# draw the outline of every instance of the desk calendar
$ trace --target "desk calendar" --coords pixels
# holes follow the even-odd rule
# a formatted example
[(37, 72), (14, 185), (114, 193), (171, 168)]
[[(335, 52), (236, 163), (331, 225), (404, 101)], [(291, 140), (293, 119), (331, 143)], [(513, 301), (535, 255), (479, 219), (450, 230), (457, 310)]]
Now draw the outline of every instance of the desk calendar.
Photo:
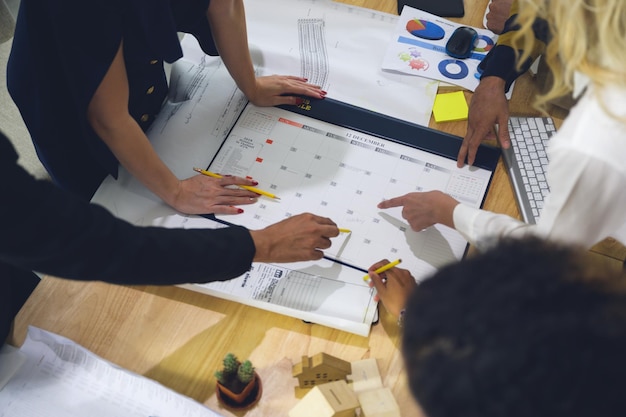
[(306, 212), (328, 217), (340, 227), (352, 230), (335, 238), (323, 261), (282, 265), (256, 264), (242, 277), (230, 281), (192, 285), (194, 290), (264, 308), (367, 336), (376, 312), (373, 292), (362, 278), (371, 264), (383, 259), (402, 259), (402, 267), (408, 269), (418, 282), (445, 264), (462, 258), (469, 243), (457, 232), (443, 225), (436, 225), (421, 231), (413, 231), (401, 215), (401, 207), (382, 211), (376, 207), (380, 201), (412, 192), (441, 190), (474, 207), (481, 207), (499, 156), (497, 149), (482, 146), (474, 167), (456, 168), (456, 160), (461, 138), (388, 117), (329, 99), (320, 101), (309, 101), (297, 108), (261, 108), (248, 103), (207, 168), (213, 172), (252, 178), (259, 182), (258, 187), (276, 195), (279, 199), (260, 197), (256, 204), (246, 205), (242, 214), (207, 216), (222, 223), (242, 225), (251, 229), (260, 229), (293, 215)]
[[(490, 162), (483, 154), (480, 166), (457, 168), (455, 159), (442, 155), (454, 149), (450, 156), (456, 157), (458, 138), (384, 117), (377, 116), (332, 100), (325, 100), (303, 105), (295, 112), (282, 108), (263, 108), (248, 104), (207, 169), (214, 172), (253, 178), (259, 182), (259, 187), (277, 195), (280, 199), (260, 198), (257, 204), (245, 207), (244, 213), (237, 215), (218, 215), (219, 220), (257, 230), (296, 214), (308, 212), (331, 218), (340, 227), (350, 229), (351, 233), (334, 238), (332, 247), (324, 253), (327, 257), (362, 271), (383, 258), (392, 259), (401, 258), (403, 267), (410, 270), (418, 281), (443, 265), (462, 257), (468, 243), (459, 233), (445, 226), (437, 225), (421, 231), (413, 231), (401, 215), (401, 209), (380, 210), (376, 207), (380, 201), (413, 192), (440, 190), (473, 207), (480, 207), (488, 187), (495, 164), (498, 153), (492, 149)], [(358, 118), (369, 118), (375, 130), (364, 130)], [(338, 115), (337, 123), (324, 121), (328, 112)], [(398, 132), (400, 140), (381, 137), (380, 133), (385, 131), (391, 136)], [(342, 116), (359, 125), (359, 130), (341, 121)], [(431, 145), (435, 154), (426, 149)]]

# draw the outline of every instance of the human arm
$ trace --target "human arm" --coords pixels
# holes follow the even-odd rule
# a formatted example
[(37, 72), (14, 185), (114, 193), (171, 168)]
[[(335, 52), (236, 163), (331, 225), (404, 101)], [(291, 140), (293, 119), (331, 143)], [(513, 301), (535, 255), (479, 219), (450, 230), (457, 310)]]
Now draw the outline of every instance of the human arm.
[(320, 250), (330, 246), (330, 238), (338, 235), (339, 231), (333, 221), (308, 214), (297, 215), (262, 230), (251, 232), (239, 226), (217, 229), (170, 229), (155, 227), (137, 227), (115, 217), (98, 205), (87, 203), (57, 188), (48, 181), (36, 180), (16, 164), (17, 155), (6, 138), (0, 134), (0, 193), (4, 199), (0, 207), (0, 217), (3, 223), (0, 238), (0, 261), (27, 270), (34, 270), (61, 277), (85, 280), (100, 280), (113, 283), (167, 285), (232, 279), (249, 270), (252, 261), (289, 262), (318, 259), (323, 255)]
[[(608, 115), (598, 101), (599, 93), (588, 87), (587, 91), (570, 113), (559, 130), (551, 139), (548, 151), (549, 163), (546, 174), (550, 192), (546, 199), (537, 225), (527, 224), (511, 217), (460, 204), (451, 197), (437, 191), (425, 193), (412, 193), (381, 202), (379, 208), (402, 206), (402, 214), (414, 230), (418, 231), (435, 223), (441, 223), (456, 229), (472, 244), (480, 246), (491, 239), (505, 236), (520, 237), (530, 234), (589, 247), (626, 226), (626, 173), (623, 162), (626, 155), (626, 142), (623, 138), (624, 122)], [(602, 99), (608, 109), (626, 109), (624, 89), (608, 88)]]
[[(624, 123), (606, 114), (596, 99), (598, 93), (589, 87), (558, 131), (550, 140), (548, 151), (549, 163), (546, 175), (550, 190), (536, 225), (526, 224), (510, 217), (459, 205), (454, 212), (454, 226), (473, 244), (489, 236), (507, 236), (520, 237), (530, 233), (545, 238), (578, 244), (588, 247), (615, 233), (626, 224), (626, 186), (626, 175), (623, 162), (626, 152), (626, 143), (623, 139)], [(605, 99), (611, 109), (624, 109), (624, 89), (610, 88)]]
[(191, 214), (219, 213), (226, 214), (236, 214), (239, 209), (233, 206), (249, 204), (255, 202), (258, 195), (242, 189), (227, 188), (228, 184), (256, 185), (253, 181), (237, 177), (226, 177), (219, 179), (209, 178), (202, 175), (196, 175), (185, 180), (179, 180), (163, 162), (157, 154), (140, 127), (128, 112), (128, 104), (129, 90), (123, 54), (123, 44), (121, 44), (106, 74), (94, 94), (88, 106), (88, 120), (94, 130), (105, 143), (124, 167), (144, 185), (171, 206), (181, 212)]
[[(490, 212), (462, 204), (446, 194), (439, 191), (411, 193), (384, 201), (378, 204), (378, 208), (402, 207), (402, 216), (416, 233), (435, 224), (442, 224), (455, 229), (469, 242), (481, 249), (483, 242), (490, 245), (491, 239), (505, 236), (518, 237), (529, 235), (536, 235), (591, 246), (611, 232), (609, 225), (616, 231), (619, 223), (615, 220), (606, 223), (607, 211), (598, 210), (598, 202), (609, 196), (624, 196), (623, 183), (618, 180), (610, 182), (612, 193), (605, 188), (605, 183), (600, 190), (595, 182), (596, 174), (588, 175), (595, 169), (597, 173), (606, 172), (606, 165), (595, 163), (588, 165), (585, 174), (572, 166), (580, 166), (580, 160), (573, 158), (562, 165), (561, 179), (557, 183), (570, 179), (572, 183), (567, 186), (563, 185), (549, 195), (537, 225), (528, 224), (507, 215)], [(612, 202), (606, 201), (601, 207), (606, 209), (618, 220), (624, 220), (621, 210)], [(577, 188), (574, 184), (586, 183), (582, 188)], [(626, 206), (626, 197), (622, 197), (623, 202)], [(589, 198), (591, 191), (594, 198)]]
[(253, 104), (264, 106), (273, 106), (281, 104), (297, 105), (297, 96), (301, 95), (316, 98), (324, 98), (325, 94), (320, 87), (307, 83), (303, 77), (276, 75), (256, 78), (248, 44), (243, 0), (212, 0), (207, 11), (207, 16), (216, 46), (222, 60), (239, 88)]
[(389, 260), (383, 260), (371, 266), (368, 270), (368, 274), (370, 278), (369, 286), (376, 289), (375, 301), (381, 301), (389, 313), (398, 318), (401, 312), (405, 307), (407, 300), (417, 285), (415, 280), (408, 270), (395, 267), (381, 274), (374, 273), (375, 270), (389, 263)]
[[(536, 37), (529, 58), (518, 67), (518, 57), (513, 46), (513, 40), (519, 27), (515, 22), (519, 5), (517, 0), (513, 0), (510, 9), (510, 15), (505, 24), (503, 33), (499, 37), (495, 45), (479, 65), (482, 74), (480, 82), (473, 95), (470, 102), (468, 118), (468, 128), (457, 157), (457, 166), (462, 167), (467, 159), (468, 164), (473, 164), (479, 145), (483, 140), (496, 138), (503, 149), (510, 147), (510, 138), (508, 132), (508, 119), (509, 115), (508, 102), (505, 95), (514, 81), (521, 75), (526, 72), (533, 62), (544, 50), (548, 35), (548, 26), (544, 20), (538, 19), (533, 25), (534, 33)], [(493, 134), (497, 128), (497, 136)]]
[(0, 192), (6, 199), (0, 207), (0, 217), (3, 223), (0, 241), (0, 256), (4, 262), (23, 269), (32, 270), (67, 278), (129, 284), (174, 284), (228, 279), (238, 276), (247, 270), (254, 255), (254, 245), (248, 231), (240, 227), (215, 230), (199, 230), (168, 229), (153, 227), (136, 227), (115, 217), (100, 206), (87, 203), (61, 190), (48, 181), (36, 180), (16, 164), (17, 156), (8, 158), (12, 149), (4, 137), (0, 137)]
[(497, 139), (503, 149), (508, 149), (510, 145), (510, 138), (508, 130), (508, 120), (509, 116), (508, 103), (505, 94), (505, 80), (496, 76), (483, 77), (471, 98), (469, 109), (467, 130), (459, 151), (456, 164), (460, 168), (464, 165), (466, 158), (469, 165), (473, 165), (478, 148), (483, 139), (494, 139), (494, 126), (501, 126), (505, 127), (497, 130)]
[[(626, 205), (626, 176), (604, 161), (588, 156), (576, 151), (568, 151), (561, 155), (555, 154), (551, 160), (548, 175), (551, 191), (547, 197), (537, 224), (528, 224), (508, 216), (474, 208), (461, 204), (456, 207), (453, 214), (455, 228), (471, 243), (482, 249), (482, 242), (488, 242), (493, 237), (523, 237), (529, 235), (535, 235), (548, 239), (590, 247), (618, 230), (626, 221), (626, 216), (623, 209)], [(602, 185), (598, 186), (598, 178), (602, 178)]]

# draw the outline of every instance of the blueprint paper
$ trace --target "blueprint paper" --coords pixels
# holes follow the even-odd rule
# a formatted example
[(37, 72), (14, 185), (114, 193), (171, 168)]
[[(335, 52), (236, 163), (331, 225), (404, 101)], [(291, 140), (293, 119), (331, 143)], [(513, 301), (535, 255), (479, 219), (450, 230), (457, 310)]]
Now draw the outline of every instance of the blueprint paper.
[(72, 341), (56, 334), (30, 326), (24, 343), (20, 350), (27, 358), (24, 363), (0, 392), (0, 417), (110, 417), (114, 416), (135, 417), (219, 417), (220, 415), (194, 400), (178, 393), (152, 380), (112, 364)]
[(381, 67), (388, 44), (392, 38), (398, 16), (369, 9), (361, 8), (326, 0), (273, 0), (268, 8), (267, 0), (245, 0), (249, 43), (254, 63), (260, 69), (260, 75), (282, 74), (304, 76), (327, 91), (328, 97), (363, 108), (424, 126), (428, 126), (438, 84), (435, 80), (416, 77), (409, 79), (401, 75), (383, 71)]

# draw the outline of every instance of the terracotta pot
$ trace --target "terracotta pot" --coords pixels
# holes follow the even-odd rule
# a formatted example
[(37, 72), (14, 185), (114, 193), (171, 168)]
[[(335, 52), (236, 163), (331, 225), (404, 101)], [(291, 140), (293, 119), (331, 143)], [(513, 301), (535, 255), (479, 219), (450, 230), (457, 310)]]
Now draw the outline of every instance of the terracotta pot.
[(252, 406), (258, 402), (262, 394), (262, 383), (259, 376), (255, 371), (253, 380), (239, 393), (234, 393), (228, 388), (217, 381), (216, 386), (216, 394), (219, 402), (226, 407), (234, 409), (244, 409)]

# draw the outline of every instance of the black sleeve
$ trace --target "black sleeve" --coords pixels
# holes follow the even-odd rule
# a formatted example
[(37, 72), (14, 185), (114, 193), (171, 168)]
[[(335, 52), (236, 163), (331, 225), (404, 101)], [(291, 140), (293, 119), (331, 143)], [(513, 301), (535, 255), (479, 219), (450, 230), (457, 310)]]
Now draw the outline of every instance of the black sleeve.
[(99, 280), (113, 283), (166, 285), (226, 280), (239, 276), (249, 269), (255, 252), (254, 244), (248, 230), (242, 227), (231, 227), (217, 230), (205, 229), (188, 230), (151, 227), (137, 227), (115, 217), (101, 206), (85, 203), (44, 180), (36, 180), (17, 164), (17, 155), (7, 139), (0, 132), (0, 194), (2, 198), (0, 205), (0, 261), (24, 269), (33, 270), (60, 277), (84, 280)]
[(509, 90), (512, 83), (529, 69), (535, 60), (545, 49), (546, 45), (550, 39), (550, 30), (548, 24), (544, 19), (538, 18), (534, 21), (532, 27), (535, 39), (535, 43), (528, 59), (522, 64), (518, 70), (517, 65), (518, 57), (522, 52), (521, 50), (516, 52), (513, 46), (513, 39), (516, 33), (519, 29), (519, 25), (515, 23), (516, 13), (506, 21), (504, 30), (500, 35), (496, 44), (489, 52), (481, 62), (478, 68), (481, 73), (481, 77), (496, 76), (505, 80), (505, 92)]

